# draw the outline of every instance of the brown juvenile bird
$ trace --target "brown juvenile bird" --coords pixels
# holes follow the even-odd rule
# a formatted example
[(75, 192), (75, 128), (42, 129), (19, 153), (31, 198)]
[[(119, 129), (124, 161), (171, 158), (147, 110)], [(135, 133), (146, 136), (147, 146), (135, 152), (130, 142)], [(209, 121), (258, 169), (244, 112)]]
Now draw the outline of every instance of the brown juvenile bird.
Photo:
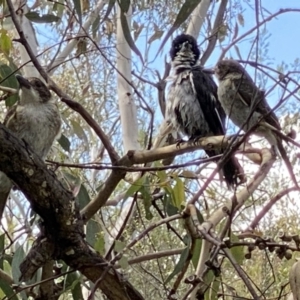
[[(14, 132), (17, 137), (24, 140), (31, 148), (34, 151), (44, 160), (48, 153), (55, 139), (60, 132), (61, 122), (60, 114), (56, 105), (52, 99), (50, 91), (40, 79), (36, 78), (25, 78), (19, 75), (15, 75), (18, 81), (20, 86), (18, 103), (9, 110), (4, 121), (4, 125), (9, 129)], [(8, 196), (12, 187), (12, 183), (10, 180), (4, 173), (0, 172), (0, 220), (1, 220)]]
[(265, 137), (275, 150), (278, 151), (284, 160), (288, 168), (294, 183), (297, 184), (296, 178), (292, 171), (292, 167), (282, 143), (282, 139), (276, 132), (280, 131), (281, 127), (277, 117), (266, 101), (265, 96), (263, 91), (259, 90), (250, 76), (242, 66), (236, 60), (223, 60), (218, 62), (215, 68), (215, 74), (219, 81), (218, 96), (222, 106), (227, 116), (231, 119), (234, 124), (246, 132), (247, 131), (254, 126), (258, 124), (254, 129), (254, 133), (260, 136)]

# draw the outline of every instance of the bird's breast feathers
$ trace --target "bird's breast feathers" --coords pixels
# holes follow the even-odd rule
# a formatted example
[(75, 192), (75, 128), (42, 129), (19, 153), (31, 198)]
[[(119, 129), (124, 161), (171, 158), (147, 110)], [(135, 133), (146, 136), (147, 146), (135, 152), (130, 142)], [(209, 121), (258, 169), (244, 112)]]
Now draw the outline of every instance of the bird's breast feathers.
[(15, 110), (15, 111), (6, 122), (6, 126), (14, 132), (20, 139), (24, 139), (32, 148), (38, 154), (43, 157), (47, 154), (53, 142), (59, 133), (61, 125), (61, 120), (59, 112), (56, 104), (52, 102), (36, 104), (18, 105)]
[(189, 136), (198, 136), (200, 131), (206, 132), (210, 130), (209, 129), (200, 106), (200, 103), (197, 97), (194, 85), (193, 83), (192, 72), (188, 71), (180, 74), (174, 79), (169, 89), (167, 103), (166, 118), (170, 121), (173, 126), (175, 130), (180, 131)]

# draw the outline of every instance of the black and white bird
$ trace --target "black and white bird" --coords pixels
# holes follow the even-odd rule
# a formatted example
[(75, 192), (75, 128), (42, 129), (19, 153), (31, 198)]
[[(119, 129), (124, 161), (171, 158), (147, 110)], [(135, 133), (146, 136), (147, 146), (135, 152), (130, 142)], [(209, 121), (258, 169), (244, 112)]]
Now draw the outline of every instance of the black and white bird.
[[(174, 130), (181, 132), (191, 139), (225, 134), (225, 121), (226, 115), (219, 102), (217, 92), (217, 86), (210, 74), (197, 64), (200, 55), (200, 51), (195, 40), (192, 36), (185, 34), (181, 34), (173, 40), (170, 52), (172, 63), (172, 82), (169, 89), (167, 97), (166, 114), (166, 120), (172, 124)], [(223, 167), (223, 175), (228, 186), (233, 186), (245, 181), (241, 167), (233, 154)], [(223, 150), (206, 151), (207, 155), (211, 157), (220, 154), (222, 154)]]
[(277, 133), (281, 131), (281, 127), (277, 117), (268, 104), (265, 98), (265, 93), (258, 88), (250, 76), (239, 62), (229, 59), (219, 61), (215, 68), (215, 74), (219, 82), (218, 95), (220, 102), (225, 112), (234, 124), (246, 132), (251, 128), (256, 135), (264, 137), (276, 151), (280, 153), (288, 168), (294, 182), (297, 186), (297, 182), (295, 176), (292, 171), (292, 167), (282, 143), (282, 139)]
[[(15, 75), (18, 81), (20, 86), (18, 103), (10, 108), (4, 120), (4, 125), (13, 132), (18, 138), (23, 140), (43, 159), (45, 159), (55, 139), (60, 134), (61, 120), (60, 114), (56, 104), (52, 98), (50, 91), (40, 79), (32, 77), (33, 78), (25, 78), (19, 75)], [(1, 220), (8, 196), (13, 185), (9, 178), (4, 173), (0, 172), (0, 220)]]

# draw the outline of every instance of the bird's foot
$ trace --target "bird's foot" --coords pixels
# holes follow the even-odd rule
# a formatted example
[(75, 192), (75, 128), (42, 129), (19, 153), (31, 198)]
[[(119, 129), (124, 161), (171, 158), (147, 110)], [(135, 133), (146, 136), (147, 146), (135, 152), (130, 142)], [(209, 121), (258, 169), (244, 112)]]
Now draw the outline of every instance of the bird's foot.
[(176, 148), (180, 148), (180, 144), (185, 143), (183, 142), (187, 142), (183, 139), (176, 139)]
[(197, 143), (201, 137), (202, 136), (194, 136), (190, 138), (188, 142), (194, 145), (197, 145)]

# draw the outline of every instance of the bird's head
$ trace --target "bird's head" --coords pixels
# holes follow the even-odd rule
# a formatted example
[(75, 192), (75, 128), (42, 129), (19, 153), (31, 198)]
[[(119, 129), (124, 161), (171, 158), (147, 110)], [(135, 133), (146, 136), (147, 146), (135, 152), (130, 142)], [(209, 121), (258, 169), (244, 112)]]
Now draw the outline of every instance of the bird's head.
[(198, 60), (200, 55), (200, 51), (197, 45), (196, 39), (192, 36), (187, 34), (181, 34), (174, 39), (171, 46), (170, 55), (173, 62), (176, 58), (181, 60), (185, 60), (189, 61), (191, 65), (192, 65), (196, 64), (197, 60)]
[(243, 66), (240, 65), (239, 62), (238, 62), (234, 60), (228, 59), (226, 60), (220, 60), (216, 65), (214, 69), (215, 75), (218, 79), (219, 80), (220, 80), (224, 79), (226, 75), (231, 74), (247, 74)]
[(21, 104), (30, 103), (45, 103), (51, 100), (51, 94), (49, 90), (45, 84), (39, 79), (34, 77), (24, 78), (24, 77), (20, 75), (16, 75), (16, 77), (19, 83), (20, 87), (19, 94), (20, 98), (20, 102)]

